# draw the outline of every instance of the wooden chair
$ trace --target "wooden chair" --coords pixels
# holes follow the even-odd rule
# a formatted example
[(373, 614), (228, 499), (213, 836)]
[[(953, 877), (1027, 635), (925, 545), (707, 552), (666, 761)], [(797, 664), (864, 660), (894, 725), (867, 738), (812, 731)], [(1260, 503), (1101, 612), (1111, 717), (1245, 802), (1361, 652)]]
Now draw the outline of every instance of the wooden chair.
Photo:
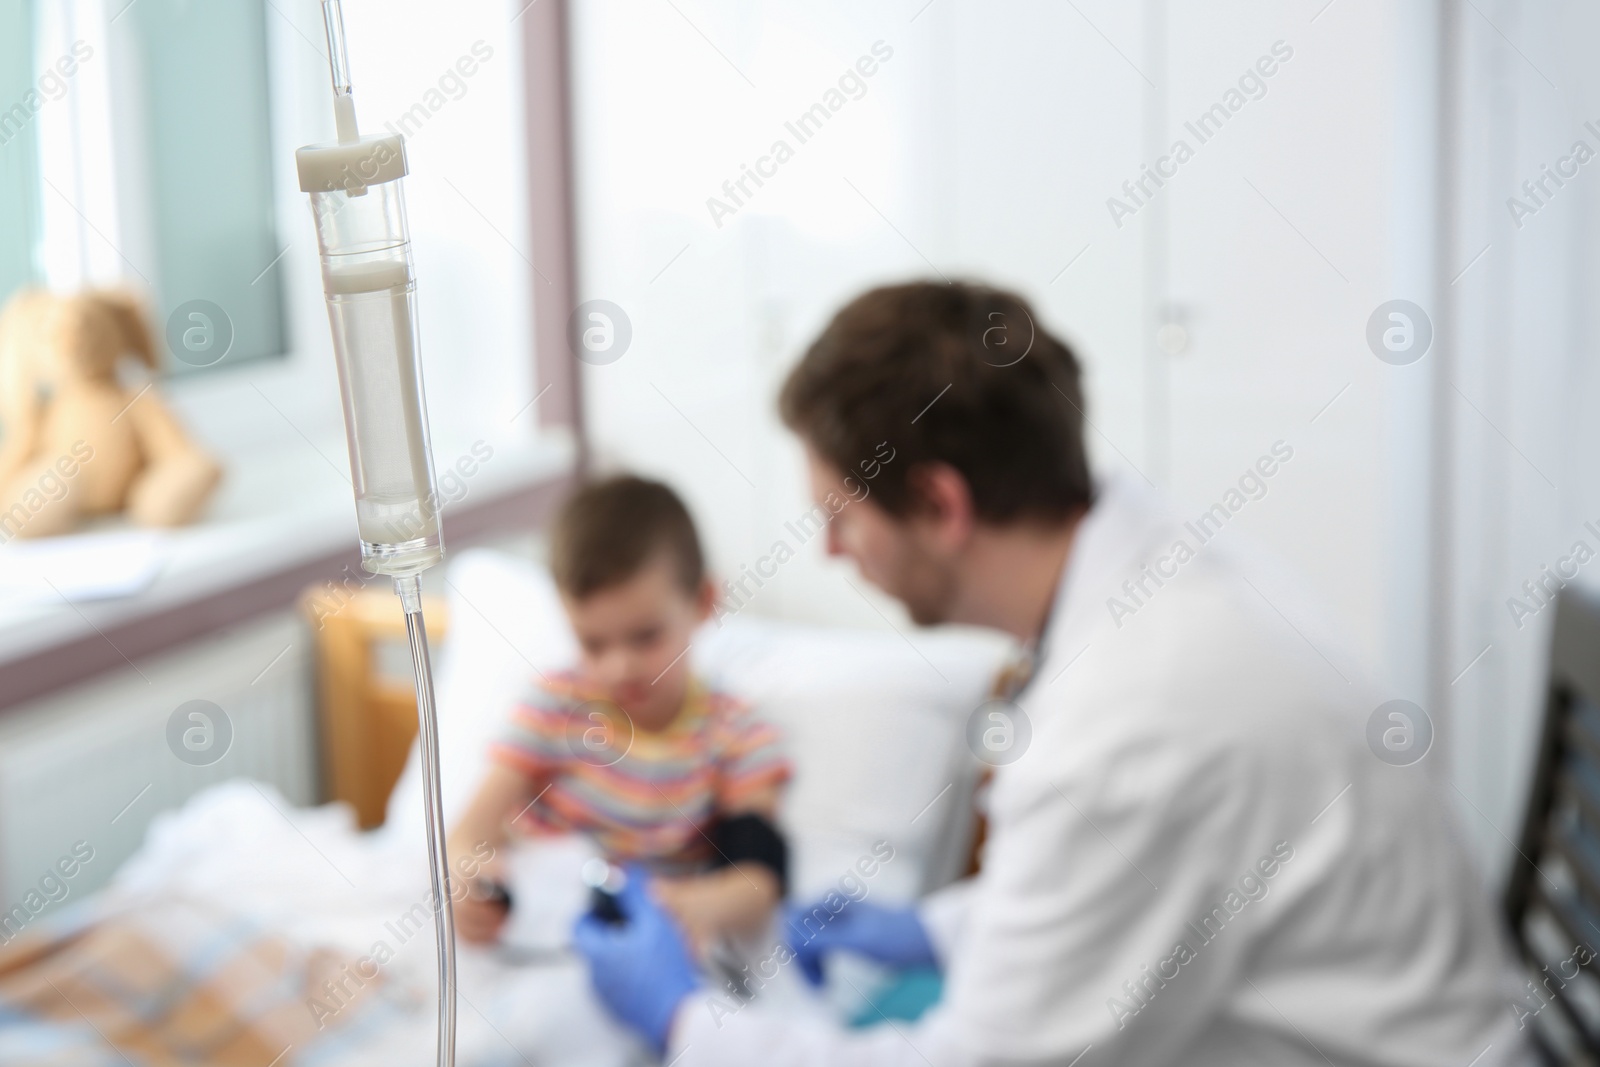
[[(403, 770), (417, 727), (415, 692), (403, 611), (399, 601), (384, 584), (352, 591), (325, 586), (312, 587), (302, 596), (301, 607), (313, 631), (316, 650), (318, 711), (322, 749), (323, 799), (351, 803), (363, 830), (383, 824), (388, 797)], [(431, 646), (442, 642), (449, 630), (445, 606), (433, 598), (423, 598)]]
[(1529, 980), (1515, 1010), (1550, 1064), (1600, 1064), (1600, 600), (1568, 586), (1559, 596), (1549, 664), (1543, 725), (1521, 840), (1504, 898), (1505, 912)]

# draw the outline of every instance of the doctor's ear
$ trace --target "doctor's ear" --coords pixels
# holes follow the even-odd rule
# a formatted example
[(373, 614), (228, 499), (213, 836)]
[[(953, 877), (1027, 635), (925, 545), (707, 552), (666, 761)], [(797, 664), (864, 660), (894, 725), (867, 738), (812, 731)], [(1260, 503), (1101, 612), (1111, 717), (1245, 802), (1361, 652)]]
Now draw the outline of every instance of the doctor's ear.
[(977, 522), (972, 495), (964, 476), (951, 465), (939, 462), (921, 463), (907, 472), (907, 481), (913, 499), (907, 521), (929, 527), (936, 538), (952, 548), (962, 547), (970, 537)]

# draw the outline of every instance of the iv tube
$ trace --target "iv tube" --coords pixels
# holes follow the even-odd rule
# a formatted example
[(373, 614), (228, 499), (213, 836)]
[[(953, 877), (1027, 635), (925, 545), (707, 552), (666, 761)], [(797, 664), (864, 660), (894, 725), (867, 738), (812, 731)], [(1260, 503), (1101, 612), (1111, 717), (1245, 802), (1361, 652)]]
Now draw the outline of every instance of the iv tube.
[(435, 918), (439, 978), (438, 1067), (454, 1066), (456, 1007), (454, 921), (440, 782), (437, 719), (422, 606), (420, 574), (444, 558), (420, 359), (414, 278), (402, 185), (408, 170), (403, 137), (399, 133), (360, 136), (351, 86), (340, 0), (323, 0), (338, 141), (303, 147), (295, 153), (301, 188), (310, 195), (342, 400), (363, 569), (391, 576), (405, 613), (416, 688), (428, 851)]
[(323, 5), (338, 136), (341, 143), (350, 143), (359, 137), (355, 114), (342, 11), (340, 0), (324, 0)]

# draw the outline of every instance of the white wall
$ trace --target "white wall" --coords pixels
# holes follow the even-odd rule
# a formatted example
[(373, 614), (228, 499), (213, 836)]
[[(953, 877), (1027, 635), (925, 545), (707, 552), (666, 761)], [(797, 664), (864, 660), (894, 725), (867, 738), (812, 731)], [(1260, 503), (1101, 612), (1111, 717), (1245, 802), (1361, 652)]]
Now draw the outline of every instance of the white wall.
[[(74, 842), (86, 842), (95, 858), (69, 883), (73, 900), (107, 883), (118, 867), (138, 849), (155, 817), (177, 808), (201, 790), (229, 778), (244, 777), (275, 787), (294, 805), (308, 805), (318, 800), (317, 725), (311, 704), (313, 636), (298, 612), (280, 612), (146, 661), (136, 681), (104, 676), (8, 710), (0, 729), (0, 899), (8, 909), (17, 906)], [(177, 759), (185, 731), (201, 728), (199, 752)]]
[[(1554, 608), (1541, 608), (1522, 588), (1581, 541), (1600, 552), (1600, 538), (1584, 524), (1600, 525), (1600, 481), (1593, 463), (1600, 443), (1593, 416), (1600, 394), (1594, 341), (1594, 244), (1600, 200), (1600, 163), (1589, 161), (1559, 187), (1548, 181), (1538, 204), (1520, 187), (1570, 154), (1577, 140), (1600, 153), (1600, 137), (1584, 124), (1600, 118), (1600, 92), (1589, 47), (1600, 25), (1593, 10), (1500, 2), (1464, 12), (1460, 136), (1462, 144), (1461, 200), (1454, 222), (1458, 264), (1456, 325), (1461, 341), (1448, 392), (1454, 465), (1449, 482), (1453, 523), (1437, 546), (1452, 570), (1447, 660), (1460, 677), (1448, 685), (1456, 733), (1450, 753), (1453, 778), (1466, 801), (1480, 854), (1501, 862), (1520, 829), (1520, 772), (1531, 758)], [(1508, 202), (1513, 196), (1538, 211), (1515, 220)], [(1582, 566), (1578, 580), (1594, 587), (1600, 562)], [(1513, 598), (1538, 611), (1530, 618), (1513, 609)]]

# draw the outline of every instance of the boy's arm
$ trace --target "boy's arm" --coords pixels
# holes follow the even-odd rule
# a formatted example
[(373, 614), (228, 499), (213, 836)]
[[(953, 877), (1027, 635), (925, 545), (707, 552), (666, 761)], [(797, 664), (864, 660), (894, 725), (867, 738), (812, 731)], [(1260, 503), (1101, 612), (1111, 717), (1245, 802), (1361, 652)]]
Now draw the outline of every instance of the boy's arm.
[[(765, 864), (745, 860), (734, 862), (704, 874), (683, 878), (656, 880), (656, 895), (684, 929), (695, 949), (701, 952), (723, 934), (760, 933), (783, 895), (777, 874)], [(746, 795), (735, 808), (719, 812), (719, 816), (758, 815), (774, 825), (782, 787), (780, 782)]]
[(726, 934), (756, 934), (761, 932), (779, 900), (778, 879), (768, 867), (749, 863), (739, 863), (703, 874), (677, 878), (656, 878), (652, 886), (654, 895), (679, 923), (696, 954), (703, 956), (710, 945)]
[[(782, 898), (782, 890), (777, 873), (769, 865), (745, 859), (733, 861), (728, 867), (712, 874), (725, 876), (737, 891), (730, 895), (730, 903), (747, 905), (757, 925)], [(782, 783), (775, 783), (748, 795), (736, 807), (718, 813), (723, 818), (744, 815), (757, 815), (776, 831), (777, 815), (782, 788)]]
[[(728, 926), (733, 929), (759, 928), (773, 909), (782, 900), (783, 890), (778, 873), (769, 864), (749, 859), (735, 859), (726, 867), (705, 877), (713, 879), (720, 878), (726, 885), (724, 904), (727, 908)], [(743, 797), (738, 804), (718, 814), (724, 819), (745, 815), (759, 816), (773, 832), (777, 832), (777, 816), (783, 783), (775, 782)], [(779, 839), (785, 851), (788, 846)], [(724, 855), (723, 860), (733, 859)]]
[(524, 807), (530, 799), (530, 783), (522, 772), (503, 764), (491, 762), (479, 787), (468, 807), (448, 836), (447, 847), (453, 862), (471, 856), (480, 845), (486, 844), (497, 853), (507, 839), (507, 826), (510, 818)]
[(739, 803), (719, 809), (718, 815), (724, 817), (743, 814), (755, 814), (772, 821), (776, 820), (784, 782), (776, 782), (751, 792), (740, 798)]
[[(498, 853), (506, 842), (508, 820), (528, 803), (530, 783), (526, 776), (514, 768), (491, 762), (483, 781), (465, 813), (447, 837), (447, 848), (452, 869), (469, 883), (468, 892), (455, 898), (455, 920), (458, 932), (465, 941), (482, 944), (495, 941), (506, 918), (507, 910), (503, 901), (496, 901), (477, 891), (470, 883), (476, 877), (486, 874), (492, 876)], [(487, 858), (482, 850), (488, 848)]]

